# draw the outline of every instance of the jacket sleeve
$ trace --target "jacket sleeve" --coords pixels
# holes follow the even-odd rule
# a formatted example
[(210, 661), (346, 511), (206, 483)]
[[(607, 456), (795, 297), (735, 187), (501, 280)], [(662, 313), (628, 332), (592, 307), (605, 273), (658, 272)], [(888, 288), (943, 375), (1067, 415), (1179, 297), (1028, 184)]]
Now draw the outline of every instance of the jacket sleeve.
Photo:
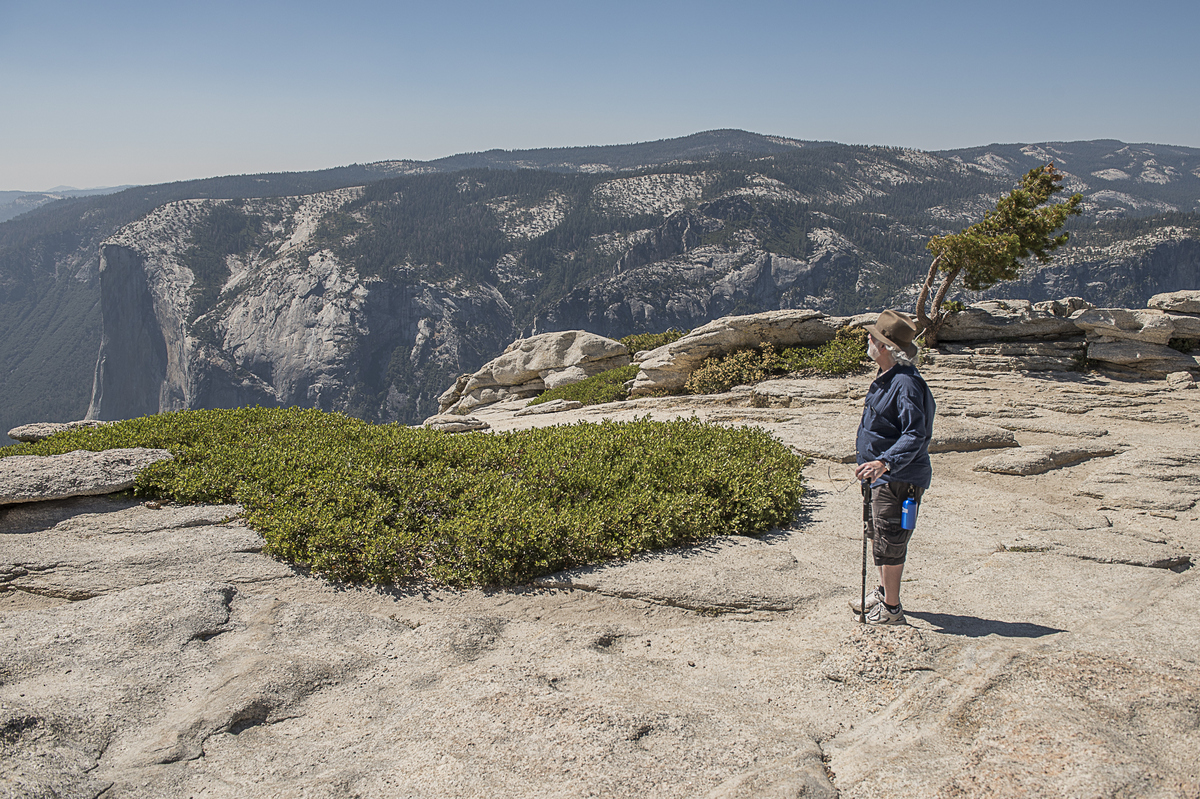
[(925, 446), (928, 427), (924, 398), (924, 393), (919, 385), (910, 380), (897, 380), (895, 403), (899, 421), (900, 435), (894, 444), (881, 454), (879, 459), (887, 463), (890, 471), (895, 472), (906, 466), (920, 454)]

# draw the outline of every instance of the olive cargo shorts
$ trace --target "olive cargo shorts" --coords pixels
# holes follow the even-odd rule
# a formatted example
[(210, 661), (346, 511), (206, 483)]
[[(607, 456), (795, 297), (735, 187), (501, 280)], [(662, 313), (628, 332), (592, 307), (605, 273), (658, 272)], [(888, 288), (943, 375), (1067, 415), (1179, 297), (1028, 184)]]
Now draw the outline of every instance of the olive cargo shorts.
[(874, 561), (875, 565), (899, 565), (905, 563), (908, 545), (913, 531), (903, 529), (901, 524), (902, 504), (912, 489), (919, 508), (924, 488), (901, 482), (888, 482), (872, 489), (871, 508), (871, 519), (867, 527), (867, 536), (872, 539)]

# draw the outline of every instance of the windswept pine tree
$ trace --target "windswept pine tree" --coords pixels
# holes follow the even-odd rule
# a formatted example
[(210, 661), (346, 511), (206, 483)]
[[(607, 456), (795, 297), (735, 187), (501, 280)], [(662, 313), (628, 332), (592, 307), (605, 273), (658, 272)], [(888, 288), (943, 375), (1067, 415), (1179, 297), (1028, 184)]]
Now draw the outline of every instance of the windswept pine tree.
[[(1042, 264), (1050, 263), (1050, 254), (1068, 241), (1068, 233), (1056, 235), (1070, 216), (1080, 214), (1083, 197), (1078, 192), (1062, 203), (1049, 203), (1052, 196), (1062, 190), (1063, 174), (1052, 163), (1029, 170), (1019, 187), (1001, 198), (983, 220), (955, 234), (932, 237), (926, 248), (935, 255), (917, 300), (917, 317), (924, 327), (925, 346), (936, 346), (938, 333), (948, 314), (943, 304), (950, 288), (961, 273), (964, 287), (972, 291), (984, 290), (999, 282), (1016, 279), (1022, 260), (1032, 257)], [(929, 294), (940, 271), (943, 279), (933, 298), (929, 316), (926, 309)]]

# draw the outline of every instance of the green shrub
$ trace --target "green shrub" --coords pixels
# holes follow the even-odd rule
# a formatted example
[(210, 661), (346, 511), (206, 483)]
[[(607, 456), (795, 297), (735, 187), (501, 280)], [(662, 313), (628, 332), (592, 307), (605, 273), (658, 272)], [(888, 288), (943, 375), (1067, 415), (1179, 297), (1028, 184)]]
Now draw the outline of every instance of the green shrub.
[(671, 329), (664, 332), (655, 334), (647, 333), (629, 335), (620, 339), (620, 343), (627, 347), (631, 355), (641, 351), (655, 349), (678, 340), (686, 333), (677, 329)]
[(867, 332), (861, 328), (842, 327), (838, 329), (833, 340), (816, 348), (791, 348), (784, 350), (780, 358), (784, 372), (795, 372), (825, 376), (835, 376), (854, 373), (862, 370), (867, 357), (866, 350)]
[(527, 405), (539, 404), (555, 399), (576, 400), (588, 405), (612, 402), (625, 399), (628, 394), (624, 387), (625, 382), (636, 377), (639, 368), (636, 363), (606, 371), (577, 383), (546, 390)]
[(691, 420), (580, 424), (497, 434), (451, 434), (396, 425), (375, 426), (349, 417), (312, 410), (251, 408), (170, 413), (57, 435), (42, 442), (5, 447), (0, 456), (142, 446), (171, 449), (176, 458), (144, 469), (134, 487), (135, 494), (184, 502), (239, 502), (249, 525), (263, 534), (267, 552), (334, 579), (383, 583), (420, 579), (451, 585), (515, 584), (564, 568), (629, 556), (649, 549), (686, 544), (719, 534), (754, 534), (789, 522), (800, 501), (802, 460), (761, 429), (712, 426)]
[(746, 385), (756, 383), (782, 371), (779, 367), (779, 359), (771, 345), (763, 342), (761, 350), (740, 350), (721, 357), (707, 358), (688, 378), (684, 387), (687, 392), (693, 394), (708, 394), (725, 392), (736, 385)]
[(835, 376), (862, 371), (866, 354), (866, 332), (859, 328), (842, 327), (838, 330), (833, 340), (816, 348), (789, 348), (777, 354), (771, 344), (763, 343), (760, 349), (740, 350), (725, 356), (706, 359), (689, 377), (684, 389), (691, 394), (707, 394), (724, 392), (737, 385), (747, 385), (762, 381), (774, 375), (792, 372), (816, 376)]

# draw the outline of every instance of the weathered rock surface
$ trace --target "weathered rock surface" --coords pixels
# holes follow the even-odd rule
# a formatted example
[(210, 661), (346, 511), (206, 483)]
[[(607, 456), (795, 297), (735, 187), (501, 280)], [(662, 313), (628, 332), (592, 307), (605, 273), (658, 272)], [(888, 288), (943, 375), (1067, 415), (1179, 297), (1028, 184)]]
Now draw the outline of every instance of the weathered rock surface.
[(718, 786), (706, 795), (706, 799), (751, 799), (755, 797), (801, 797), (815, 799), (837, 799), (837, 791), (829, 782), (820, 748), (814, 743), (803, 745), (797, 753), (736, 776)]
[(653, 350), (640, 362), (640, 370), (630, 394), (636, 396), (680, 390), (690, 374), (707, 358), (722, 356), (741, 349), (756, 348), (767, 342), (778, 348), (799, 346), (812, 347), (832, 340), (838, 328), (848, 324), (859, 325), (873, 323), (878, 314), (866, 314), (850, 318), (830, 317), (812, 310), (780, 310), (742, 316), (724, 317), (695, 329), (675, 342)]
[[(562, 572), (537, 580), (536, 584), (554, 588), (593, 591), (610, 596), (636, 599), (700, 611), (715, 612), (766, 610), (775, 611), (792, 610), (815, 600), (833, 587), (815, 564), (800, 562), (794, 553), (786, 548), (743, 537), (722, 537), (684, 551), (666, 551), (638, 557), (617, 569), (605, 566), (583, 568)], [(796, 579), (802, 574), (807, 575), (805, 580)]]
[(1171, 569), (1186, 567), (1192, 563), (1192, 556), (1179, 543), (1169, 544), (1162, 540), (1150, 540), (1142, 535), (1099, 528), (1088, 530), (1070, 529), (1066, 530), (1022, 531), (1014, 537), (1000, 542), (1005, 551), (1020, 553), (1047, 552), (1051, 551), (1079, 559), (1152, 568)]
[(1183, 353), (1162, 344), (1147, 343), (1134, 340), (1099, 340), (1088, 343), (1087, 356), (1089, 360), (1112, 366), (1160, 377), (1174, 372), (1200, 368), (1200, 357)]
[(473, 416), (451, 414), (447, 413), (435, 415), (428, 418), (423, 422), (423, 426), (436, 430), (453, 433), (489, 429), (489, 424)]
[(984, 471), (998, 474), (1025, 475), (1041, 474), (1051, 470), (1074, 465), (1093, 458), (1110, 456), (1118, 452), (1113, 446), (1093, 445), (1036, 445), (1018, 448), (984, 458), (973, 467), (975, 471)]
[(1114, 419), (1122, 419), (1159, 425), (1166, 425), (1181, 428), (1192, 426), (1194, 417), (1185, 410), (1181, 409), (1172, 409), (1168, 410), (1151, 407), (1135, 407), (1131, 408), (1109, 407), (1098, 412), (1099, 416)]
[(1012, 431), (1021, 432), (1046, 433), (1074, 439), (1081, 438), (1098, 438), (1108, 435), (1108, 430), (1104, 428), (1080, 425), (1057, 418), (1052, 419), (1038, 418), (991, 418), (989, 413), (990, 422), (998, 426)]
[(1088, 476), (1079, 489), (1080, 493), (1102, 499), (1106, 505), (1153, 510), (1182, 511), (1192, 508), (1200, 498), (1200, 451), (1179, 449), (1168, 439), (1151, 448), (1139, 448), (1109, 460), (1097, 471)]
[(1173, 326), (1173, 338), (1186, 341), (1195, 342), (1200, 338), (1200, 315), (1172, 313), (1170, 314)]
[(1048, 305), (1046, 310), (1035, 308), (1029, 300), (991, 300), (973, 304), (958, 313), (950, 314), (938, 334), (939, 342), (985, 341), (993, 342), (1026, 339), (1055, 339), (1076, 336), (1081, 332), (1072, 319), (1055, 315)]
[(504, 354), (490, 362), (473, 374), (467, 386), (468, 391), (476, 387), (497, 385), (508, 386), (521, 385), (537, 379), (545, 380), (550, 374), (573, 367), (595, 364), (601, 371), (612, 367), (612, 361), (624, 358), (627, 365), (628, 350), (620, 342), (580, 330), (543, 334), (519, 340), (509, 345)]
[(1057, 300), (1048, 300), (1033, 303), (1032, 308), (1036, 311), (1043, 311), (1059, 317), (1070, 317), (1078, 311), (1092, 309), (1094, 305), (1080, 297), (1067, 297)]
[(1148, 301), (1148, 307), (1178, 314), (1193, 314), (1200, 315), (1200, 290), (1185, 290), (1181, 291), (1163, 293), (1152, 296)]
[[(845, 407), (823, 405), (813, 408), (805, 408), (804, 417), (787, 420), (779, 420), (776, 432), (780, 439), (798, 453), (838, 463), (853, 463), (855, 459), (854, 437), (859, 417), (845, 411)], [(758, 421), (747, 418), (747, 422)]]
[(538, 335), (514, 341), (501, 356), (489, 362), (464, 380), (460, 379), (438, 399), (442, 413), (464, 412), (512, 397), (530, 397), (550, 388), (576, 383), (607, 370), (627, 365), (631, 362), (627, 348), (617, 341), (581, 330), (572, 330)]
[(96, 427), (104, 423), (98, 421), (90, 420), (77, 421), (61, 423), (35, 423), (14, 428), (8, 431), (8, 437), (16, 441), (25, 442), (34, 442), (42, 440), (57, 433), (76, 429)]
[[(1078, 297), (1034, 304), (1027, 300), (988, 300), (950, 315), (938, 334), (938, 347), (924, 350), (921, 361), (934, 369), (965, 373), (1054, 372), (1080, 372), (1091, 362), (1095, 366), (1159, 377), (1183, 370), (1200, 371), (1200, 351), (1191, 354), (1181, 353), (1179, 342), (1200, 340), (1200, 316), (1173, 314), (1157, 309), (1096, 309)], [(792, 310), (723, 318), (696, 329), (676, 342), (638, 356), (640, 371), (631, 388), (633, 397), (678, 392), (691, 374), (705, 359), (768, 343), (778, 346), (816, 346), (832, 338), (832, 331), (843, 325), (861, 326), (874, 320), (871, 314), (845, 318), (826, 317), (814, 311)], [(756, 392), (764, 406), (777, 405), (786, 394), (768, 387)]]
[(939, 369), (963, 369), (987, 372), (1040, 371), (1077, 371), (1082, 368), (1087, 344), (1082, 338), (1062, 341), (1028, 342), (1013, 341), (991, 342), (971, 346), (960, 344), (945, 344), (936, 350), (928, 350), (923, 356), (926, 363)]
[(752, 387), (751, 404), (757, 407), (798, 407), (816, 400), (845, 399), (861, 399), (865, 394), (866, 387), (861, 380), (829, 379), (806, 380), (802, 379), (776, 379), (761, 382)]
[[(20, 517), (0, 520), (0, 539), (5, 547), (0, 560), (0, 581), (5, 589), (75, 601), (143, 585), (201, 578), (204, 572), (219, 575), (222, 582), (241, 583), (273, 579), (291, 574), (291, 568), (258, 555), (262, 548), (262, 537), (233, 520), (242, 510), (236, 506), (167, 507), (156, 510), (137, 504), (116, 511), (77, 514), (49, 528), (49, 540), (10, 530), (28, 528), (28, 522)], [(97, 574), (104, 574), (103, 586), (97, 586)], [(101, 547), (96, 539), (105, 538)]]
[[(16, 796), (437, 796), (787, 797), (1196, 796), (1200, 617), (1178, 611), (1200, 603), (1200, 573), (1191, 565), (1200, 549), (1200, 428), (1143, 419), (1189, 417), (1189, 392), (1094, 375), (970, 376), (930, 371), (938, 404), (961, 414), (937, 420), (938, 435), (963, 447), (932, 454), (935, 476), (912, 541), (903, 596), (909, 627), (866, 628), (845, 607), (859, 589), (862, 502), (849, 464), (812, 460), (802, 512), (791, 526), (756, 539), (730, 538), (549, 576), (538, 587), (456, 592), (423, 585), (385, 589), (328, 585), (260, 554), (261, 540), (233, 517), (237, 508), (154, 507), (98, 496), (0, 508), (0, 783)], [(722, 424), (763, 426), (790, 444), (847, 434), (850, 454), (868, 375), (809, 389), (749, 389), (706, 398), (663, 397), (516, 418), (520, 400), (483, 407), (478, 417), (497, 431), (608, 418), (695, 416)], [(1107, 438), (1128, 452), (1030, 476), (972, 471), (981, 437), (994, 441), (999, 427), (973, 422), (1007, 409), (1022, 446), (999, 455), (1059, 446), (1085, 423), (1042, 406), (1057, 403), (1123, 415), (1104, 419)], [(754, 396), (781, 398), (769, 407), (753, 407)]]
[(55, 456), (14, 456), (0, 459), (0, 505), (36, 501), (53, 500), (76, 496), (108, 494), (131, 488), (138, 473), (150, 464), (172, 458), (171, 452), (164, 450), (132, 448), (92, 452), (81, 450)]
[(929, 447), (929, 453), (957, 451), (966, 452), (988, 449), (1019, 446), (1012, 431), (996, 426), (954, 417), (937, 420)]
[(1171, 338), (1175, 337), (1175, 325), (1171, 315), (1156, 309), (1133, 309), (1107, 308), (1087, 310), (1073, 319), (1075, 324), (1087, 333), (1089, 339), (1099, 339), (1130, 340), (1144, 343), (1166, 345)]
[(1169, 373), (1165, 378), (1169, 386), (1174, 389), (1183, 389), (1194, 388), (1196, 384), (1196, 379), (1188, 372), (1183, 371)]
[(576, 400), (572, 400), (556, 399), (523, 408), (512, 415), (519, 417), (524, 416), (554, 413), (563, 411), (572, 410), (582, 407), (583, 403)]
[[(1085, 650), (1063, 653), (1035, 647), (966, 654), (944, 672), (923, 675), (890, 709), (832, 742), (828, 763), (843, 791), (852, 786), (855, 796), (1053, 796), (1065, 793), (1083, 796), (1154, 795), (1186, 797), (1196, 789), (1184, 747), (1198, 739), (1193, 727), (1184, 732), (1175, 721), (1200, 699), (1196, 687), (1180, 681), (1166, 664)], [(1024, 635), (1033, 639), (1060, 631), (1028, 625)], [(1112, 716), (1108, 708), (1139, 706), (1138, 714)], [(929, 784), (930, 764), (943, 764), (935, 784)], [(1148, 776), (1154, 773), (1179, 775), (1165, 779)]]

